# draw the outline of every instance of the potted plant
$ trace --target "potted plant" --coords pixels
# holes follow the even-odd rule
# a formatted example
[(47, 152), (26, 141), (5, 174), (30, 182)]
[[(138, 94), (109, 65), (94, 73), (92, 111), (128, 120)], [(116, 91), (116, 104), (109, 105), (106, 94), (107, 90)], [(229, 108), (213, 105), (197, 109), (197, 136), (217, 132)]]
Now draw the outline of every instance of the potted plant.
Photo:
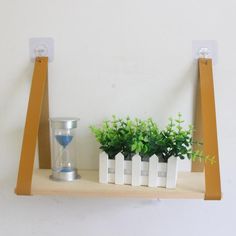
[(193, 151), (192, 146), (193, 142), (192, 137), (193, 127), (184, 128), (181, 114), (175, 119), (170, 118), (168, 124), (165, 129), (160, 130), (157, 124), (150, 118), (146, 120), (136, 119), (133, 120), (128, 117), (125, 119), (119, 119), (115, 116), (110, 120), (104, 121), (101, 127), (90, 126), (91, 130), (100, 144), (100, 148), (103, 152), (99, 156), (99, 182), (103, 183), (130, 184), (134, 186), (145, 185), (152, 187), (160, 186), (158, 187), (175, 188), (177, 177), (177, 162), (178, 158), (183, 159), (187, 158), (192, 160), (201, 159), (209, 160), (214, 163), (214, 158), (204, 157), (201, 151)]

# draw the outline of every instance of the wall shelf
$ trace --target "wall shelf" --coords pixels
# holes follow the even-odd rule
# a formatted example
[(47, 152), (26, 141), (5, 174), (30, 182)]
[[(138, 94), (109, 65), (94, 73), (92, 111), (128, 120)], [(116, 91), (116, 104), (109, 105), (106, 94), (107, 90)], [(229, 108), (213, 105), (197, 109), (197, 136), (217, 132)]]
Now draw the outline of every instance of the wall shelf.
[(158, 199), (204, 199), (204, 174), (200, 172), (179, 172), (178, 177), (177, 185), (176, 189), (156, 188), (152, 188), (144, 186), (134, 187), (127, 185), (104, 184), (98, 183), (98, 171), (94, 170), (79, 170), (79, 174), (83, 177), (81, 179), (70, 182), (65, 182), (53, 181), (49, 179), (50, 173), (51, 175), (51, 170), (36, 169), (33, 174), (32, 191), (32, 195), (53, 195), (72, 196), (95, 197), (110, 197), (135, 198)]
[[(49, 179), (51, 165), (50, 156), (49, 125), (48, 80), (47, 76), (48, 64), (48, 57), (36, 57), (35, 64), (27, 113), (18, 174), (18, 177), (15, 192), (19, 195), (53, 195), (67, 195), (117, 197), (167, 198), (183, 198), (213, 200), (221, 200), (221, 194), (220, 167), (219, 162), (216, 119), (214, 91), (214, 85), (212, 69), (212, 60), (208, 58), (199, 58), (198, 63), (199, 73), (195, 114), (195, 133), (194, 140), (199, 140), (203, 142), (202, 149), (204, 155), (214, 156), (216, 163), (213, 165), (207, 162), (192, 162), (192, 172), (187, 172), (179, 173), (177, 184), (177, 188), (173, 190), (162, 188), (155, 188), (124, 186), (119, 186), (111, 184), (98, 184), (98, 173), (95, 171), (85, 171), (81, 170), (78, 172), (82, 175), (82, 179), (71, 183), (54, 182)], [(38, 140), (39, 162), (39, 166), (40, 170), (34, 171), (34, 161), (37, 142)], [(194, 145), (193, 148), (199, 148)]]

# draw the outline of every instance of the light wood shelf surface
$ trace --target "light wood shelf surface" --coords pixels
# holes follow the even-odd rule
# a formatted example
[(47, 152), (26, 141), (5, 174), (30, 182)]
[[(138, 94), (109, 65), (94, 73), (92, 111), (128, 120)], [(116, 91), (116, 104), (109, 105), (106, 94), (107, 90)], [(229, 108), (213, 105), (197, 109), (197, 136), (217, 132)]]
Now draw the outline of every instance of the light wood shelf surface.
[(38, 170), (38, 169), (34, 171), (32, 186), (32, 191), (31, 191), (33, 195), (58, 195), (92, 197), (117, 197), (124, 198), (128, 197), (135, 198), (163, 199), (204, 199), (204, 185), (204, 173), (194, 172), (179, 172), (178, 175), (177, 188), (173, 190), (172, 189), (158, 188), (152, 188), (144, 186), (134, 187), (127, 185), (103, 184), (98, 183), (98, 171), (94, 170), (80, 170), (78, 171), (82, 178), (78, 180), (71, 182), (59, 182), (50, 180), (49, 177), (51, 173), (51, 170)]

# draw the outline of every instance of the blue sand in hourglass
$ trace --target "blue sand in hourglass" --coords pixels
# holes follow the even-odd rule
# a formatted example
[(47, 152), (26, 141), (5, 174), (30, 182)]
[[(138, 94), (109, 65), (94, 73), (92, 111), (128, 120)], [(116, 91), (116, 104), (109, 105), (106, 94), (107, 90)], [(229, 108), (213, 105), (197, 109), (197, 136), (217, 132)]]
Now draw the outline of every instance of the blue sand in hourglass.
[(66, 148), (66, 147), (71, 141), (73, 137), (74, 136), (68, 135), (56, 135), (56, 139), (58, 143), (62, 146), (64, 147), (62, 148)]
[[(69, 135), (55, 135), (57, 142), (65, 149), (68, 144), (72, 141), (73, 136)], [(71, 168), (69, 167), (63, 167), (61, 170), (61, 172), (70, 172), (71, 170)]]

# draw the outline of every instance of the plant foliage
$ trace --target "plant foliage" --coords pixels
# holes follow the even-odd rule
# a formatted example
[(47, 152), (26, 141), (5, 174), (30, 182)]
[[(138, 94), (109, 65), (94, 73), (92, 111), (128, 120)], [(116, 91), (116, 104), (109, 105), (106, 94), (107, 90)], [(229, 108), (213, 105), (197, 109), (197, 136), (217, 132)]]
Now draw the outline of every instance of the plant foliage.
[(106, 152), (110, 159), (114, 159), (116, 155), (120, 152), (125, 156), (125, 160), (131, 160), (132, 156), (136, 154), (140, 155), (143, 161), (147, 161), (154, 153), (158, 156), (162, 162), (167, 162), (171, 156), (179, 157), (181, 160), (186, 158), (194, 160), (198, 159), (203, 160), (207, 160), (214, 164), (214, 157), (204, 157), (200, 150), (194, 151), (192, 149), (193, 143), (200, 145), (200, 143), (194, 142), (192, 139), (193, 127), (189, 126), (186, 130), (183, 126), (184, 121), (179, 113), (177, 119), (170, 118), (168, 123), (164, 130), (160, 130), (157, 124), (150, 118), (146, 120), (143, 120), (136, 118), (132, 120), (128, 117), (124, 119), (118, 118), (114, 115), (111, 120), (107, 120), (103, 122), (102, 127), (90, 126), (91, 130), (100, 144), (100, 149)]

